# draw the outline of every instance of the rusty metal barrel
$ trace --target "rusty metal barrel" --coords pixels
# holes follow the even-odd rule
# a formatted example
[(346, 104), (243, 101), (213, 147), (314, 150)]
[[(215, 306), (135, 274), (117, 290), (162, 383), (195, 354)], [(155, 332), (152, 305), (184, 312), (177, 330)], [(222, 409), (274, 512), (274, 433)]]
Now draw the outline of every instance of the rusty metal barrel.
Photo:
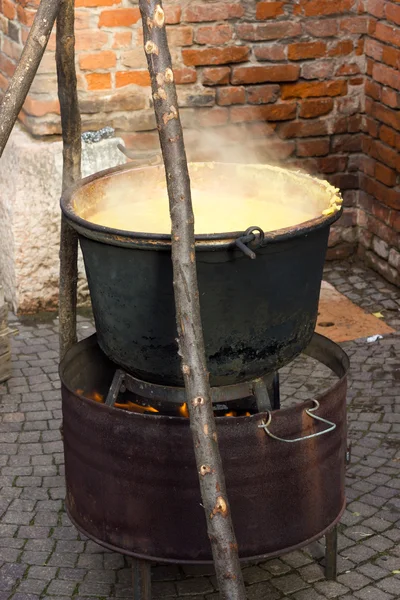
[[(77, 528), (102, 545), (122, 553), (155, 561), (181, 563), (204, 563), (212, 560), (197, 475), (189, 420), (179, 417), (139, 414), (104, 405), (79, 395), (77, 389), (96, 389), (103, 394), (107, 392), (116, 367), (99, 348), (94, 336), (74, 345), (61, 363), (63, 425), (68, 514)], [(276, 555), (305, 545), (321, 536), (339, 520), (345, 505), (344, 486), (346, 443), (346, 378), (348, 359), (343, 350), (326, 338), (315, 334), (305, 352), (330, 367), (338, 377), (336, 383), (316, 399), (320, 405), (317, 411), (314, 399), (289, 408), (247, 417), (220, 417), (216, 418), (220, 447), (241, 560), (247, 560)]]

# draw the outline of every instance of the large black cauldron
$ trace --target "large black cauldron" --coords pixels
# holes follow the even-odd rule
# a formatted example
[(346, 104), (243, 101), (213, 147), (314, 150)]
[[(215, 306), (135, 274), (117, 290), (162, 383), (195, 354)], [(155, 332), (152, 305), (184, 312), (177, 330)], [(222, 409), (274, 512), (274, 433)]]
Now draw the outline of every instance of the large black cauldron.
[[(261, 245), (256, 250), (257, 260), (250, 260), (235, 244), (244, 231), (238, 232), (196, 236), (196, 255), (202, 318), (208, 365), (213, 386), (233, 384), (278, 369), (298, 355), (310, 341), (315, 327), (322, 274), (330, 226), (341, 214), (322, 216), (322, 211), (328, 207), (336, 191), (319, 180), (301, 174), (280, 170), (278, 175), (286, 180), (288, 190), (303, 190), (303, 204), (314, 209), (316, 218), (294, 227), (266, 233)], [(183, 385), (177, 351), (170, 236), (122, 231), (92, 224), (88, 220), (112, 185), (128, 185), (132, 193), (165, 176), (162, 167), (133, 168), (128, 165), (105, 171), (85, 179), (66, 194), (61, 201), (62, 210), (70, 223), (78, 232), (88, 279), (99, 345), (112, 360), (136, 376), (150, 382), (172, 385)], [(249, 182), (254, 182), (262, 170), (276, 172), (276, 168), (265, 165), (246, 165), (245, 173)], [(232, 172), (236, 165), (218, 165), (220, 173)], [(244, 230), (259, 223), (244, 223)], [(286, 209), (290, 211), (290, 197)]]

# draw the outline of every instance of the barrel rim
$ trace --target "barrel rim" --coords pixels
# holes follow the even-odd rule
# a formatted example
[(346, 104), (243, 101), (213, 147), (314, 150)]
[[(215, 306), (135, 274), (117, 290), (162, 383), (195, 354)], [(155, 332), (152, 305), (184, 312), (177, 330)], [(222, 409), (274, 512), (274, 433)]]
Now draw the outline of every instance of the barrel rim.
[[(153, 165), (136, 167), (131, 162), (104, 170), (84, 178), (66, 190), (62, 195), (60, 201), (61, 210), (71, 226), (81, 235), (93, 240), (116, 246), (132, 246), (144, 249), (171, 249), (171, 235), (129, 231), (112, 228), (90, 222), (77, 215), (72, 206), (73, 199), (76, 192), (87, 185), (104, 178), (108, 178), (125, 171), (139, 171), (152, 170), (159, 167)], [(322, 228), (328, 227), (340, 218), (343, 212), (343, 206), (332, 215), (322, 215), (297, 225), (264, 233), (264, 237), (261, 247), (271, 243), (283, 241), (306, 235)], [(246, 232), (242, 231), (195, 235), (196, 250), (226, 249), (235, 246), (236, 240)], [(318, 180), (300, 172), (292, 172), (298, 177), (310, 178), (317, 182)], [(273, 167), (275, 165), (265, 165)]]

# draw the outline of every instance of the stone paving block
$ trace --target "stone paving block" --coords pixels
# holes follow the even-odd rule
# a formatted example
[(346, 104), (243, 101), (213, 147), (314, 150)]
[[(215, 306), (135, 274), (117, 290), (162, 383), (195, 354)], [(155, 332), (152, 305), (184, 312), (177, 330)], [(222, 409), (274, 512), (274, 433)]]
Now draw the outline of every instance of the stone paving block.
[(23, 581), (19, 584), (17, 589), (19, 593), (31, 593), (40, 595), (43, 592), (47, 585), (47, 582), (37, 579), (33, 579), (29, 577), (29, 578)]
[(304, 588), (309, 585), (301, 579), (297, 574), (288, 574), (280, 577), (271, 579), (271, 584), (275, 587), (282, 592), (286, 594), (291, 594)]
[(290, 567), (279, 559), (273, 559), (261, 564), (260, 565), (261, 568), (264, 568), (274, 575), (281, 575), (290, 572)]
[(369, 578), (362, 574), (355, 571), (350, 571), (352, 572), (342, 574), (338, 576), (337, 581), (352, 590), (357, 590), (368, 585), (371, 581)]
[(181, 581), (177, 581), (176, 584), (177, 591), (179, 596), (190, 596), (203, 594), (209, 593), (214, 591), (214, 588), (210, 581), (210, 579), (206, 577), (198, 577), (191, 579), (186, 579)]
[(325, 600), (325, 596), (324, 596), (319, 593), (314, 589), (310, 588), (306, 588), (308, 589), (295, 593), (292, 597), (296, 600)]
[(359, 591), (355, 592), (355, 596), (361, 600), (394, 600), (394, 596), (372, 586), (368, 586)]
[(338, 582), (332, 581), (325, 581), (327, 580), (315, 583), (314, 588), (326, 598), (335, 598), (348, 592), (349, 588)]
[(261, 583), (256, 583), (248, 587), (247, 592), (247, 600), (279, 600), (281, 597), (281, 593), (277, 589), (273, 587), (267, 582), (263, 582)]
[(255, 565), (256, 566), (247, 567), (242, 570), (243, 576), (245, 583), (251, 584), (259, 582), (268, 581), (272, 576), (270, 572)]

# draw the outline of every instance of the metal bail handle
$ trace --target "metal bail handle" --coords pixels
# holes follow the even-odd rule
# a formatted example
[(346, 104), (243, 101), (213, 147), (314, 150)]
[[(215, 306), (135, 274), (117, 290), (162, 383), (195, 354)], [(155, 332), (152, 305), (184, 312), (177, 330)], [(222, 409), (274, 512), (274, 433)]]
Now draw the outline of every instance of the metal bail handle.
[(272, 420), (272, 414), (268, 411), (268, 420), (257, 427), (264, 429), (265, 433), (274, 439), (283, 442), (288, 443), (292, 443), (299, 442), (305, 440), (314, 438), (325, 434), (332, 431), (336, 428), (336, 424), (329, 421), (312, 413), (317, 410), (320, 406), (319, 402), (314, 399), (315, 406), (309, 409), (305, 409), (305, 413), (312, 418), (330, 426), (326, 429), (319, 432), (298, 438), (292, 439), (284, 439), (276, 436), (269, 431), (268, 427)]
[[(265, 235), (263, 231), (260, 227), (256, 226), (251, 226), (245, 231), (243, 235), (236, 239), (235, 243), (238, 248), (247, 256), (252, 259), (256, 258), (255, 252), (246, 245), (252, 242), (257, 239), (257, 243), (252, 247), (255, 249), (259, 248), (264, 240)], [(257, 232), (259, 234), (258, 236), (253, 232)]]

